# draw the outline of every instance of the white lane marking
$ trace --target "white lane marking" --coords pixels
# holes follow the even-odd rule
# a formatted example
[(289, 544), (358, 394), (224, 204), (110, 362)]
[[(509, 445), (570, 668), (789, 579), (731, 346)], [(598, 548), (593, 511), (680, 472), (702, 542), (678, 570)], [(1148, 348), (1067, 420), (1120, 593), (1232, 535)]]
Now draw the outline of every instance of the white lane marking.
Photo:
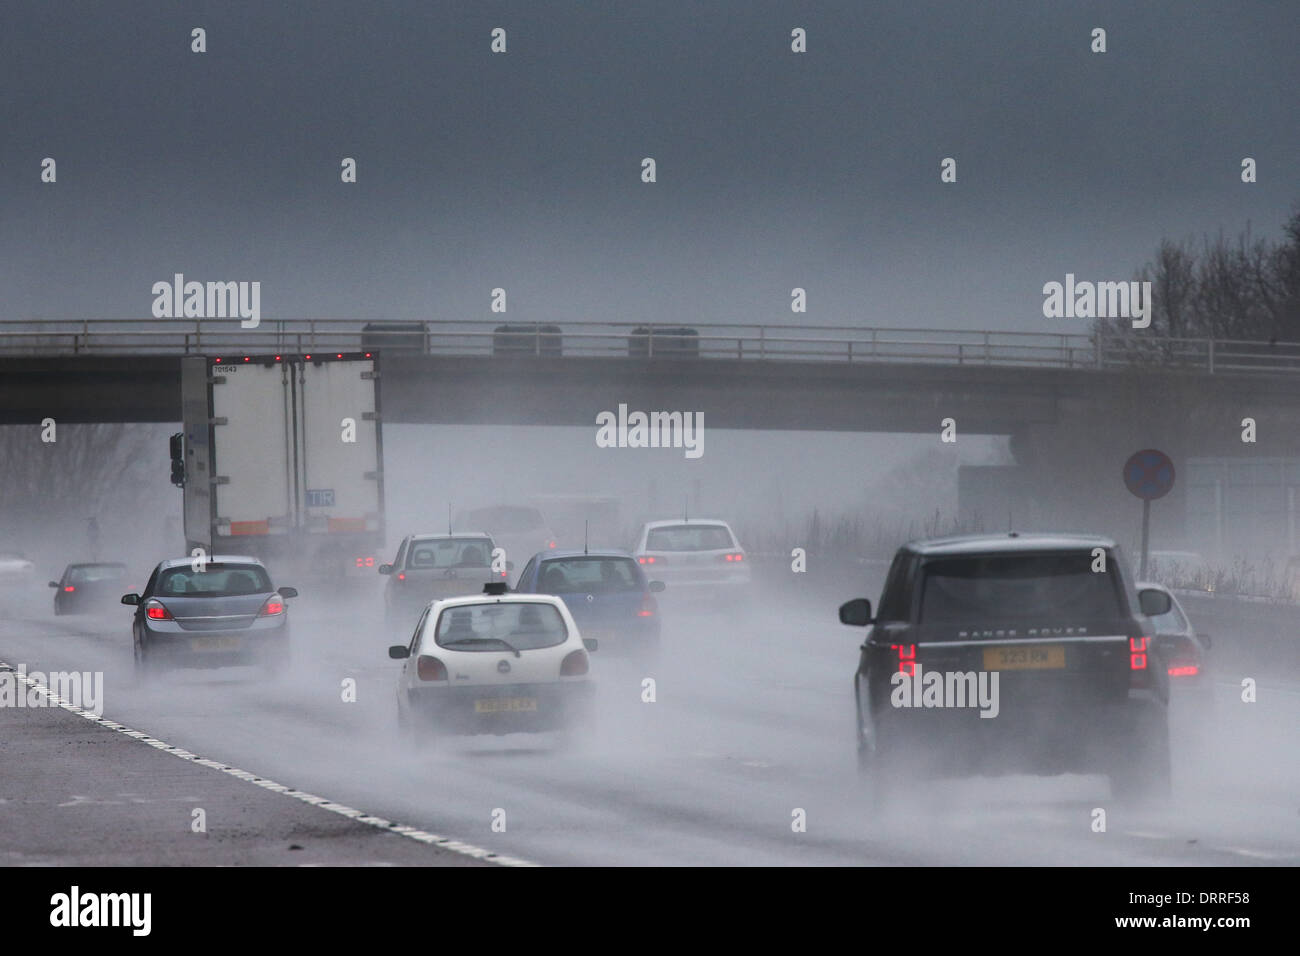
[[(368, 825), (446, 850), (503, 866), (520, 867), (535, 867), (540, 865), (520, 858), (502, 855), (480, 847), (413, 827), (399, 824), (328, 799), (300, 791), (241, 769), (199, 756), (148, 734), (96, 715), (75, 705), (53, 692), (44, 684), (16, 671), (15, 676), (29, 687), (39, 687), (52, 704), (104, 727), (201, 766), (217, 770), (276, 793), (280, 793)], [(0, 661), (0, 670), (12, 669), (5, 662)]]
[[(1297, 854), (1289, 853), (1277, 853), (1246, 848), (1205, 843), (1201, 845), (1201, 849), (1217, 852), (1226, 852), (1254, 859), (1271, 860), (1293, 859)], [(1155, 833), (1142, 831), (1123, 831), (1124, 835), (1146, 839), (1170, 841), (1175, 840), (1185, 840), (1185, 838), (1172, 834)]]
[(1236, 847), (1226, 847), (1225, 849), (1232, 853), (1254, 859), (1275, 860), (1294, 858), (1295, 854), (1281, 854)]

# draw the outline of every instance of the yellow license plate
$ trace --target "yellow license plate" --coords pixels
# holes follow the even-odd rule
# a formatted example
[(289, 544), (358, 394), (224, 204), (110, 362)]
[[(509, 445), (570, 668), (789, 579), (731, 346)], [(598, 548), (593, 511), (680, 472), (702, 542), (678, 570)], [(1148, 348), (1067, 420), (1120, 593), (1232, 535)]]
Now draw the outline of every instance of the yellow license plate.
[(490, 698), (475, 700), (475, 713), (516, 712), (537, 712), (537, 702), (536, 698)]
[(1065, 647), (1061, 645), (1037, 645), (1024, 647), (1008, 646), (986, 647), (983, 652), (984, 667), (986, 671), (1037, 669), (1063, 669), (1065, 665)]
[(191, 640), (191, 646), (193, 650), (206, 652), (217, 651), (231, 651), (240, 649), (240, 638), (196, 638)]

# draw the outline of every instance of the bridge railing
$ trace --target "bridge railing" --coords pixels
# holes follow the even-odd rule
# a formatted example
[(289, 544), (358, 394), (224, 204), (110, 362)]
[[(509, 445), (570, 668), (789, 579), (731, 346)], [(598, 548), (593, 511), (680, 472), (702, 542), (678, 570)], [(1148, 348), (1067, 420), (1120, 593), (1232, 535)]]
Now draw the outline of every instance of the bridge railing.
[(813, 362), (942, 364), (1107, 369), (1147, 366), (1210, 373), (1300, 373), (1300, 344), (1160, 337), (1138, 331), (1103, 335), (916, 328), (813, 327), (782, 325), (698, 324), (687, 327), (667, 323), (569, 322), (558, 325), (433, 320), (368, 322), (354, 319), (263, 319), (256, 328), (243, 329), (237, 319), (81, 319), (0, 321), (0, 356), (198, 354), (210, 356), (376, 351), (403, 353), (518, 356), (632, 357), (650, 359), (792, 360)]

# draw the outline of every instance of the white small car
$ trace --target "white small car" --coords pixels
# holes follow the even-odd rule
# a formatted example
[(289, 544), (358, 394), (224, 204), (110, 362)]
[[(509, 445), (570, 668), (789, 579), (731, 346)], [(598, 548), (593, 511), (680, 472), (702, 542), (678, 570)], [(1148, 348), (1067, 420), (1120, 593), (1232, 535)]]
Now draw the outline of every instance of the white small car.
[(652, 521), (644, 524), (636, 537), (633, 554), (647, 576), (664, 581), (675, 594), (720, 597), (726, 595), (738, 596), (747, 593), (751, 583), (751, 573), (746, 554), (729, 525), (721, 519), (685, 519)]
[(397, 685), (398, 724), (409, 737), (426, 740), (441, 734), (500, 734), (554, 730), (577, 730), (590, 722), (594, 684), (590, 677), (589, 651), (596, 651), (595, 640), (584, 641), (563, 600), (553, 595), (505, 593), (505, 583), (487, 584), (482, 595), (432, 601), (426, 606), (408, 644), (389, 647), (389, 657), (404, 661)]

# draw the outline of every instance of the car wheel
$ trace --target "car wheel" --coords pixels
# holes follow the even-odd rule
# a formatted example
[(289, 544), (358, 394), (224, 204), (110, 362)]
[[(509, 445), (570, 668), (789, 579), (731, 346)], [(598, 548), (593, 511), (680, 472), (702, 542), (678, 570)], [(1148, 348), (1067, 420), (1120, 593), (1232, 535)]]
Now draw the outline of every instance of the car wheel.
[(662, 650), (661, 636), (655, 635), (634, 646), (633, 657), (640, 663), (653, 665), (659, 662)]
[(1168, 721), (1163, 717), (1147, 725), (1138, 737), (1140, 743), (1120, 759), (1109, 774), (1113, 796), (1120, 800), (1135, 802), (1148, 802), (1166, 800), (1171, 796), (1171, 764)]
[(858, 751), (858, 761), (859, 771), (868, 784), (873, 808), (878, 811), (885, 811), (896, 804), (899, 786), (898, 771), (895, 760), (891, 759), (889, 749), (878, 739), (875, 746), (860, 743)]
[(156, 656), (150, 653), (146, 645), (137, 639), (133, 642), (134, 654), (134, 669), (137, 679), (144, 680), (152, 680), (157, 676), (161, 668)]
[(397, 721), (400, 738), (407, 747), (417, 750), (428, 750), (434, 748), (437, 736), (431, 727), (424, 721), (419, 721), (411, 716), (408, 711), (399, 704), (397, 708)]
[(855, 707), (857, 734), (857, 766), (859, 775), (869, 787), (872, 805), (878, 811), (883, 811), (893, 805), (896, 799), (898, 786), (898, 763), (890, 757), (891, 751), (888, 741), (882, 737), (878, 726), (872, 738), (864, 735), (861, 710)]
[(290, 669), (292, 656), (289, 640), (281, 639), (276, 641), (265, 650), (263, 665), (269, 677), (277, 679), (286, 675)]

